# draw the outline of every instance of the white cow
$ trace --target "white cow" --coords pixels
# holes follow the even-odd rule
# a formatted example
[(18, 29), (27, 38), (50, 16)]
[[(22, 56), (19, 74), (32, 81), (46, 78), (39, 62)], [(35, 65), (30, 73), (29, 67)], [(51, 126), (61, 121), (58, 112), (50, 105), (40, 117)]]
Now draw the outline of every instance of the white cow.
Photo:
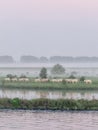
[(43, 79), (40, 79), (41, 82), (48, 82), (50, 80), (46, 78)]
[(24, 81), (28, 82), (29, 80), (29, 78), (24, 78)]
[(37, 82), (41, 82), (41, 79), (36, 79), (33, 81)]
[(19, 81), (24, 81), (28, 82), (30, 80), (27, 78), (19, 78)]
[(70, 82), (74, 83), (78, 83), (80, 81), (77, 79), (72, 79), (72, 81)]
[(9, 78), (5, 78), (4, 81), (11, 81), (11, 79)]
[(80, 81), (77, 79), (66, 79), (64, 80), (68, 83), (78, 83)]
[(17, 81), (17, 78), (12, 78), (11, 81)]
[(72, 83), (72, 79), (66, 79), (64, 80), (68, 83)]
[(62, 79), (52, 79), (51, 82), (62, 82), (64, 80)]
[(91, 80), (87, 79), (89, 80), (84, 80), (84, 83), (89, 84), (93, 83), (92, 82), (92, 80)]

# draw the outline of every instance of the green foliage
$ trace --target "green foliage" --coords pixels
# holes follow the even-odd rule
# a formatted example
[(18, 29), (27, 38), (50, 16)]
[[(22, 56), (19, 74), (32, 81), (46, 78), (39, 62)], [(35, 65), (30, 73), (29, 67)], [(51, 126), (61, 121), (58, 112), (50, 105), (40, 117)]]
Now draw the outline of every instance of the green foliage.
[(15, 98), (16, 99), (12, 99), (2, 98), (4, 99), (0, 99), (0, 108), (5, 109), (28, 109), (32, 110), (30, 109), (35, 110), (98, 110), (98, 100), (94, 100), (88, 101), (90, 100), (86, 100), (80, 99), (82, 100), (66, 99), (56, 99), (58, 100), (51, 99), (53, 100), (49, 99), (40, 99), (26, 100)]
[(44, 66), (41, 70), (39, 75), (41, 79), (42, 78), (43, 80), (43, 78), (47, 78), (47, 70)]
[(13, 77), (13, 75), (11, 74), (7, 74), (6, 77), (12, 79)]
[(6, 85), (5, 84), (5, 81), (3, 79), (2, 81), (2, 86)]
[(54, 65), (51, 71), (52, 74), (55, 75), (60, 75), (65, 74), (65, 69), (62, 65), (58, 64)]
[(80, 80), (82, 83), (85, 79), (85, 77), (83, 75), (81, 78), (80, 76)]
[(64, 84), (65, 86), (66, 82), (63, 78), (62, 83), (63, 84)]
[(74, 79), (77, 78), (73, 75), (71, 75), (67, 78), (72, 79)]
[(16, 78), (17, 76), (16, 75), (8, 74), (7, 73), (6, 77), (12, 79), (12, 78)]
[(14, 108), (18, 108), (20, 105), (20, 100), (17, 98), (15, 98), (11, 100), (12, 105)]

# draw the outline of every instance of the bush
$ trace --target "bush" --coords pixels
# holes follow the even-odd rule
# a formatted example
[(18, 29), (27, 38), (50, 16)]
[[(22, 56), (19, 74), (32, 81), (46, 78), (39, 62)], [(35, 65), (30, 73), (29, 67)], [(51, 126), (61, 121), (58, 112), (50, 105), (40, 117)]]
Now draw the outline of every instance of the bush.
[(82, 83), (85, 79), (85, 77), (83, 75), (81, 78), (80, 76), (80, 80)]
[(47, 78), (47, 70), (44, 66), (41, 70), (39, 75), (41, 79), (42, 78), (43, 80), (43, 78)]
[(8, 108), (9, 109), (31, 109), (36, 110), (34, 109), (39, 110), (98, 110), (98, 100), (94, 100), (88, 101), (90, 100), (86, 100), (80, 99), (82, 100), (66, 99), (56, 99), (58, 100), (50, 99), (41, 99), (25, 100), (20, 99), (16, 98), (14, 99), (10, 99), (4, 98), (6, 99), (0, 99), (0, 108), (4, 109)]
[(73, 75), (70, 75), (69, 77), (70, 79), (74, 79), (77, 78)]
[(62, 83), (62, 84), (66, 84), (66, 82), (63, 78)]
[(23, 74), (19, 77), (22, 78), (27, 78), (27, 76)]
[(65, 68), (61, 65), (57, 64), (55, 65), (54, 65), (51, 71), (52, 74), (54, 75), (58, 75), (65, 74)]

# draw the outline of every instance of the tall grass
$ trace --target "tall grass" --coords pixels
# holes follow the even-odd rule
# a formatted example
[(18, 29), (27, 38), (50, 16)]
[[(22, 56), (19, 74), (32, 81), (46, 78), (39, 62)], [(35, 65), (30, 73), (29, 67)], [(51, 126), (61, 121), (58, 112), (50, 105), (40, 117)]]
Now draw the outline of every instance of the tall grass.
[(82, 82), (71, 84), (73, 83), (65, 83), (63, 82), (59, 83), (47, 82), (43, 83), (37, 82), (30, 82), (32, 81), (28, 82), (0, 82), (0, 87), (7, 88), (22, 88), (22, 89), (24, 88), (38, 90), (38, 89), (41, 90), (41, 89), (44, 90), (44, 89), (49, 90), (98, 90), (98, 81), (96, 80), (91, 84), (86, 84)]
[(6, 99), (0, 99), (0, 109), (22, 109), (37, 110), (98, 110), (98, 100), (94, 100), (90, 101), (86, 100), (79, 100), (65, 99), (67, 100), (63, 99), (53, 100), (47, 99), (43, 99), (27, 100), (22, 100), (17, 98), (13, 99), (9, 99), (5, 98)]

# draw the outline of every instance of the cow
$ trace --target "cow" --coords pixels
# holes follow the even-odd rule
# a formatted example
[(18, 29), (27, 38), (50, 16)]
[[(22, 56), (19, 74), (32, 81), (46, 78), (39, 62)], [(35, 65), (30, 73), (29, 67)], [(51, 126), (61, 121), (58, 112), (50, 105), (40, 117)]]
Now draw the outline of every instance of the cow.
[(41, 79), (36, 79), (33, 81), (37, 82), (41, 82)]
[(64, 80), (62, 79), (52, 79), (51, 82), (62, 82)]
[(83, 83), (89, 84), (93, 83), (91, 82), (93, 81), (88, 79), (83, 81), (85, 82)]
[(24, 78), (24, 81), (28, 82), (29, 80), (29, 78)]
[(17, 81), (17, 78), (12, 78), (11, 81)]
[(11, 79), (9, 78), (5, 78), (4, 81), (11, 81)]
[(80, 81), (77, 79), (72, 79), (71, 82), (74, 83), (78, 83)]
[(24, 81), (28, 82), (30, 80), (27, 78), (19, 78), (19, 81)]
[(41, 82), (48, 82), (50, 80), (46, 78), (43, 79), (40, 79)]
[(72, 79), (66, 79), (64, 80), (68, 83), (72, 83)]
[(78, 83), (80, 81), (77, 79), (66, 79), (64, 80), (68, 83)]

